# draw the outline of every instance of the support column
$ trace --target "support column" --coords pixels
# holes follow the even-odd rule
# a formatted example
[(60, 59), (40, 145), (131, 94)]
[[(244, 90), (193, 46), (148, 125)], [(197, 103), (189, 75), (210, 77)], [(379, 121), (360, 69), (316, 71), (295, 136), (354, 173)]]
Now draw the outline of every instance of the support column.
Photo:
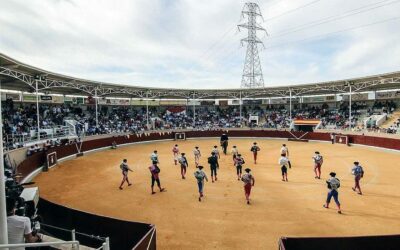
[(193, 92), (193, 128), (195, 128), (195, 117), (196, 119), (195, 112), (195, 92)]
[(240, 91), (239, 94), (239, 105), (240, 107), (239, 106), (240, 119), (240, 123), (242, 126), (242, 91)]
[(289, 102), (289, 112), (290, 120), (292, 123), (292, 91), (289, 87), (289, 93), (290, 97)]
[[(8, 235), (7, 224), (6, 203), (5, 185), (4, 176), (4, 162), (3, 143), (0, 143), (0, 159), (1, 157), (0, 164), (0, 244), (8, 244)], [(3, 127), (4, 126), (0, 126), (0, 140), (3, 141)], [(3, 123), (1, 108), (1, 100), (0, 102), (0, 124), (2, 125)], [(1, 87), (1, 78), (0, 80), (0, 89)]]
[(39, 103), (38, 86), (38, 79), (35, 80), (36, 86), (36, 100), (37, 116), (37, 131), (38, 129), (37, 136), (37, 140), (40, 141), (40, 118)]
[(149, 96), (148, 98), (149, 94), (149, 91), (147, 91), (146, 94), (146, 126), (148, 130), (149, 128), (149, 105), (148, 101), (150, 100), (148, 100)]
[(97, 92), (97, 88), (95, 88), (95, 108), (96, 124), (96, 128), (98, 128), (98, 99)]
[(349, 84), (349, 128), (351, 131), (352, 112), (352, 86), (353, 85)]

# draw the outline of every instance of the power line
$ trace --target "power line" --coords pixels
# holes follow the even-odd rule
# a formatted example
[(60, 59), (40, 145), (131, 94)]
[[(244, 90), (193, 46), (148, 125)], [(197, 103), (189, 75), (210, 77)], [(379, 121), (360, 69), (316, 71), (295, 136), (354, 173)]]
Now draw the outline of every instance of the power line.
[(287, 42), (280, 44), (273, 45), (266, 47), (266, 49), (270, 49), (272, 48), (284, 46), (289, 45), (293, 43), (297, 43), (306, 41), (313, 40), (317, 38), (329, 36), (336, 34), (345, 32), (366, 27), (375, 25), (379, 24), (396, 20), (400, 19), (400, 16), (399, 16), (379, 21), (363, 25), (353, 27), (336, 31), (323, 34), (309, 37), (304, 39), (296, 40)]
[(315, 0), (313, 1), (300, 6), (288, 11), (282, 13), (278, 15), (277, 15), (265, 20), (265, 22), (267, 22), (281, 17), (296, 11), (302, 9), (318, 2), (322, 0)]
[[(295, 33), (299, 31), (304, 30), (327, 23), (332, 22), (349, 17), (366, 12), (379, 8), (400, 2), (400, 0), (398, 0), (384, 4), (383, 4), (376, 6), (370, 7), (370, 6), (379, 4), (385, 2), (389, 1), (390, 0), (385, 0), (378, 3), (371, 4), (358, 8), (354, 9), (338, 15), (334, 15), (326, 18), (310, 22), (290, 29), (286, 29), (286, 30), (287, 31), (278, 33), (277, 35), (271, 36), (271, 38), (275, 38), (284, 36), (290, 34)], [(354, 11), (359, 11), (354, 13), (353, 14)]]

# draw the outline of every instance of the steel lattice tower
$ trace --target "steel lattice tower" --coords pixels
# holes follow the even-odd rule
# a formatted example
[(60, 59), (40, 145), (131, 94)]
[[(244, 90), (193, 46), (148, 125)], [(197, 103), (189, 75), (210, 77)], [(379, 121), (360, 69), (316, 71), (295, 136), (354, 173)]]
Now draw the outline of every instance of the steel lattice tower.
[(242, 17), (248, 16), (248, 20), (247, 23), (239, 24), (238, 28), (240, 32), (240, 28), (244, 28), (248, 29), (248, 37), (241, 39), (241, 43), (243, 47), (243, 42), (247, 42), (247, 49), (244, 66), (241, 84), (241, 88), (249, 88), (264, 87), (264, 83), (260, 60), (258, 50), (258, 44), (264, 44), (257, 36), (257, 31), (262, 31), (266, 32), (266, 30), (257, 23), (257, 17), (263, 18), (259, 6), (255, 3), (247, 2), (243, 8), (242, 13)]

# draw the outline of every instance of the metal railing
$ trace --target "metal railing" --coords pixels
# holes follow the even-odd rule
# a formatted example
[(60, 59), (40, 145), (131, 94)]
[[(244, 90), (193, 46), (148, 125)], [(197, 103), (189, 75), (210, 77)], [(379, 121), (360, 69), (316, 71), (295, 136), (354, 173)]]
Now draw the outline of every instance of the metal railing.
[(18, 247), (41, 247), (48, 246), (67, 245), (72, 245), (72, 247), (75, 247), (79, 250), (80, 246), (79, 241), (59, 241), (55, 242), (48, 242), (32, 243), (28, 243), (10, 244), (0, 244), (0, 249), (8, 249), (8, 248), (12, 249)]
[[(17, 143), (19, 147), (23, 147), (30, 143), (38, 142), (37, 129), (36, 127), (28, 128), (30, 132), (21, 134), (7, 134), (4, 139), (5, 145), (3, 149), (8, 150), (12, 148), (16, 148), (13, 146)], [(40, 129), (40, 137), (41, 141), (50, 140), (72, 136), (76, 135), (74, 131), (72, 130), (70, 126), (55, 126), (53, 127), (44, 127)]]
[(40, 223), (41, 227), (49, 228), (64, 232), (70, 233), (71, 235), (71, 239), (72, 241), (76, 241), (76, 237), (77, 235), (101, 241), (103, 241), (102, 245), (98, 248), (96, 249), (110, 250), (110, 241), (109, 237), (104, 237), (92, 235), (89, 235), (84, 233), (78, 232), (74, 229), (70, 230), (62, 228), (55, 226), (49, 225), (44, 223)]

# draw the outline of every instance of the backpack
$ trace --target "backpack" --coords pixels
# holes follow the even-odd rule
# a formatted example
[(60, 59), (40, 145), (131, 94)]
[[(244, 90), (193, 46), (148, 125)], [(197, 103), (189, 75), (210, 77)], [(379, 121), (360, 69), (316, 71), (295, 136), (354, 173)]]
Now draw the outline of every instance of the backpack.
[(199, 171), (196, 171), (194, 174), (196, 179), (199, 181), (202, 181), (204, 177), (203, 178), (203, 174)]
[(121, 163), (120, 165), (120, 169), (123, 171), (127, 171), (127, 169), (125, 165), (126, 164)]
[(363, 168), (361, 166), (357, 166), (354, 170), (354, 175), (363, 175), (364, 173)]
[(331, 181), (326, 181), (328, 189), (335, 190), (339, 188), (340, 186), (340, 180), (337, 178), (333, 178), (338, 182), (334, 183), (329, 182)]

